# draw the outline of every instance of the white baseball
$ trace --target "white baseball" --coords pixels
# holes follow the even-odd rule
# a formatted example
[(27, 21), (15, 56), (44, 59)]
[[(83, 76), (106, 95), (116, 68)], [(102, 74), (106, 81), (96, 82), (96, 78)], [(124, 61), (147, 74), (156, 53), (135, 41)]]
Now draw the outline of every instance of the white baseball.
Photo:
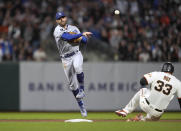
[(115, 10), (114, 12), (117, 16), (118, 14), (119, 16), (120, 12), (119, 10)]

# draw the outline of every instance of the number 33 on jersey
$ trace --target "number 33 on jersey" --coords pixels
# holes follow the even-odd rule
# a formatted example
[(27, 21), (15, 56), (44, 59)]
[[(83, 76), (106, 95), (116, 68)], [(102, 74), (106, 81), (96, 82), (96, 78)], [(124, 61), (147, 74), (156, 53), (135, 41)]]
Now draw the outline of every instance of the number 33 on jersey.
[(151, 84), (150, 95), (148, 98), (149, 101), (153, 104), (161, 109), (165, 109), (173, 98), (175, 93), (179, 99), (181, 96), (181, 82), (174, 76), (168, 73), (162, 72), (152, 72), (150, 73), (144, 75), (144, 76), (148, 83), (149, 84)]

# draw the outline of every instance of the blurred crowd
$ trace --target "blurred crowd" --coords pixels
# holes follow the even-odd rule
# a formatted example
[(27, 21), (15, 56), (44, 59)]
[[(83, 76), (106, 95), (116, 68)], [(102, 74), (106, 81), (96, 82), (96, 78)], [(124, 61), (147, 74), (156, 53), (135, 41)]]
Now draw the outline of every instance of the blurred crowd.
[[(55, 45), (52, 34), (56, 25), (55, 20), (55, 13), (58, 11), (63, 11), (68, 17), (69, 24), (76, 25), (82, 31), (89, 31), (93, 32), (93, 39), (97, 39), (100, 40), (100, 44), (106, 44), (106, 47), (112, 51), (112, 61), (139, 61), (143, 62), (154, 61), (156, 62), (161, 61), (168, 61), (177, 62), (181, 61), (181, 1), (179, 0), (40, 0), (0, 0), (0, 61), (45, 61), (49, 55), (46, 51), (49, 44)], [(120, 14), (113, 14), (116, 9), (120, 11)], [(102, 52), (101, 48), (98, 52)], [(93, 53), (95, 48), (92, 48)], [(55, 53), (55, 50), (51, 51)]]

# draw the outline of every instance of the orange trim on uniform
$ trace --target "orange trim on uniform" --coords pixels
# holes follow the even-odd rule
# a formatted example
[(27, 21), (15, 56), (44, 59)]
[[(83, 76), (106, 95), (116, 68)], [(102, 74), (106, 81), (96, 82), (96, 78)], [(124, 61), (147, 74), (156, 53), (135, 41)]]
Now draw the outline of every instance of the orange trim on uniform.
[(148, 86), (148, 81), (145, 76), (143, 76), (145, 79), (147, 83)]

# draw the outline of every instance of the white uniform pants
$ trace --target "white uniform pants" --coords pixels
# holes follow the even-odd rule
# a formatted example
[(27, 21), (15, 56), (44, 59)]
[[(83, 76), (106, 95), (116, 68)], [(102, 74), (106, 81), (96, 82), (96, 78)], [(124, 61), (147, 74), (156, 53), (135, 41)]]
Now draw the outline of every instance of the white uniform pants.
[(149, 119), (151, 119), (152, 115), (154, 117), (159, 117), (163, 114), (163, 110), (162, 112), (159, 112), (155, 110), (156, 108), (155, 106), (150, 103), (148, 106), (148, 102), (147, 104), (145, 97), (146, 98), (148, 97), (150, 92), (149, 89), (145, 88), (143, 88), (139, 90), (130, 101), (126, 106), (124, 109), (127, 113), (130, 113), (134, 111), (137, 106), (138, 108), (138, 104), (142, 110), (146, 113), (147, 113), (147, 114), (146, 118)]
[(80, 51), (77, 52), (77, 53), (70, 57), (66, 58), (62, 58), (62, 62), (65, 74), (68, 81), (70, 90), (76, 90), (79, 86), (77, 79), (77, 78), (76, 74), (80, 74), (83, 70), (82, 66), (83, 64), (83, 57)]

